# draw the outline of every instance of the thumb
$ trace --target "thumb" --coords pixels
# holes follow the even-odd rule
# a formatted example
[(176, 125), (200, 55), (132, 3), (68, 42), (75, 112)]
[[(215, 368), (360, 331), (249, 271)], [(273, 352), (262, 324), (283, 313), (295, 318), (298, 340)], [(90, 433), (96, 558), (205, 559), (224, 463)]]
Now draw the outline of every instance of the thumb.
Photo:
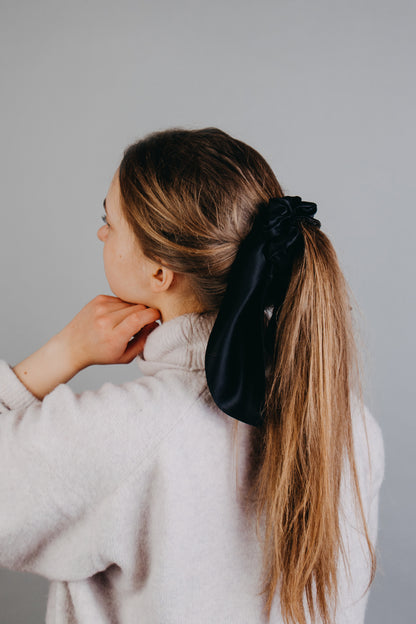
[(150, 334), (155, 329), (160, 325), (155, 321), (148, 324), (141, 329), (129, 342), (125, 351), (123, 355), (123, 361), (129, 363), (136, 357), (143, 354), (144, 347), (147, 339)]

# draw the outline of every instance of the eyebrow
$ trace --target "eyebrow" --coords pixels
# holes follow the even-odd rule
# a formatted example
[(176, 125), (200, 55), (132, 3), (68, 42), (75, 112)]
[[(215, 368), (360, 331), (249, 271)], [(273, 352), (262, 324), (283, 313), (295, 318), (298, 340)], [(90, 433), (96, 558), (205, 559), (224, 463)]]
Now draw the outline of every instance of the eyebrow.
[(107, 213), (106, 202), (106, 198), (104, 198), (103, 202), (103, 206), (106, 213)]

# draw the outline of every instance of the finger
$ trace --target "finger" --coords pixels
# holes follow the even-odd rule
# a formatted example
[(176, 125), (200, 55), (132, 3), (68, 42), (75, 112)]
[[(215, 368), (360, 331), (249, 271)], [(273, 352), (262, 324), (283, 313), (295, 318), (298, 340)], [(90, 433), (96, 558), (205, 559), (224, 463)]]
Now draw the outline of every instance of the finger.
[[(139, 312), (150, 309), (156, 310), (143, 304), (126, 304), (123, 306), (108, 312), (111, 314), (111, 320), (113, 324), (113, 329), (120, 325), (123, 321), (135, 312)], [(156, 318), (160, 318), (160, 315)], [(159, 311), (155, 311), (159, 313)]]
[(122, 358), (122, 362), (129, 363), (136, 357), (140, 354), (140, 356), (143, 352), (146, 341), (149, 335), (158, 327), (159, 327), (158, 323), (154, 322), (147, 325), (132, 339), (130, 341)]
[[(132, 309), (145, 309), (149, 306), (144, 305), (146, 304), (130, 303), (126, 302), (116, 297), (112, 297), (103, 295), (101, 295), (95, 298), (96, 309), (99, 314), (107, 315), (108, 314), (115, 314), (118, 312), (124, 312), (124, 314), (129, 314)], [(116, 318), (119, 323), (121, 318)], [(121, 319), (124, 318), (122, 315)]]
[(136, 310), (130, 313), (123, 321), (119, 323), (115, 329), (120, 338), (128, 341), (144, 327), (149, 324), (154, 322), (160, 318), (160, 312), (153, 308), (147, 308), (143, 310)]

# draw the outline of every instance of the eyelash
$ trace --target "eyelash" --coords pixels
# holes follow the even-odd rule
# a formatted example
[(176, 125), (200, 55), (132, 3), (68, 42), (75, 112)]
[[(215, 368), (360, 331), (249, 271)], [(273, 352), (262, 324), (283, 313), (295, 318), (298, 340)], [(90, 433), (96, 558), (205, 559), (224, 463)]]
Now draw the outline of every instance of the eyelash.
[(103, 215), (101, 218), (105, 224), (106, 225), (109, 227), (110, 227), (110, 224), (108, 223), (106, 215)]

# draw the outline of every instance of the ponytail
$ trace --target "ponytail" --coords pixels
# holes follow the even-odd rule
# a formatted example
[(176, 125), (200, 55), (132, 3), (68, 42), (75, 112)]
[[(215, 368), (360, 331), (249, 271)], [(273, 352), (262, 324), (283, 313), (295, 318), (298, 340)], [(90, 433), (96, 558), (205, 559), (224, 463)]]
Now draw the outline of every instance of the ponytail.
[(340, 552), (346, 561), (339, 520), (340, 486), (344, 465), (348, 462), (356, 499), (362, 520), (371, 560), (371, 577), (367, 589), (373, 581), (376, 564), (375, 552), (369, 537), (362, 505), (353, 451), (351, 404), (351, 390), (355, 388), (361, 398), (358, 368), (358, 357), (354, 341), (347, 285), (339, 266), (334, 248), (325, 234), (302, 223), (305, 246), (303, 255), (295, 261), (287, 294), (281, 307), (277, 325), (273, 361), (268, 374), (264, 420), (260, 433), (260, 451), (259, 463), (253, 484), (257, 506), (257, 532), (262, 517), (264, 521), (263, 552), (263, 592), (266, 598), (266, 614), (269, 619), (274, 594), (279, 582), (281, 609), (285, 624), (306, 624), (303, 597), (305, 596), (313, 623), (318, 613), (324, 624), (331, 624), (336, 607), (337, 565)]

